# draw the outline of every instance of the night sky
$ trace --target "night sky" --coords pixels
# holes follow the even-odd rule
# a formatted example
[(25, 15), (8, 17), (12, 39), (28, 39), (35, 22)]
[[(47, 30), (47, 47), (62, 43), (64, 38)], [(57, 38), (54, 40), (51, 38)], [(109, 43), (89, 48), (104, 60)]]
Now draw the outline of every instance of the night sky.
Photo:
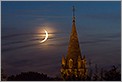
[[(66, 56), (68, 45), (72, 24), (72, 6), (74, 5), (76, 9), (75, 16), (76, 14), (76, 26), (78, 34), (79, 41), (82, 54), (86, 56), (87, 61), (91, 61), (93, 67), (96, 63), (99, 67), (105, 67), (113, 65), (121, 65), (121, 2), (119, 1), (101, 1), (103, 2), (97, 1), (98, 2), (92, 1), (93, 2), (85, 1), (66, 1), (56, 1), (58, 2), (50, 1), (23, 1), (25, 2), (19, 1), (2, 1), (1, 4), (1, 22), (2, 20), (1, 27), (1, 62), (3, 70), (9, 75), (13, 74), (17, 74), (21, 72), (30, 71), (34, 71), (47, 74), (47, 75), (51, 76), (55, 76), (60, 74), (61, 61), (62, 55)], [(48, 39), (43, 43), (39, 43), (44, 39), (45, 36), (44, 29), (48, 31), (49, 35)]]

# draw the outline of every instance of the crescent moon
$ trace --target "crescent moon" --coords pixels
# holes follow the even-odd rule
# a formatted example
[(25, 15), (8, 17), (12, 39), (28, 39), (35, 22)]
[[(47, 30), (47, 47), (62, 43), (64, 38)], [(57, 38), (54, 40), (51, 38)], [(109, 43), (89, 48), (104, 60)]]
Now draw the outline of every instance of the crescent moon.
[(41, 41), (41, 43), (45, 42), (47, 40), (48, 36), (48, 32), (45, 30), (44, 29), (45, 33), (45, 37), (44, 40)]

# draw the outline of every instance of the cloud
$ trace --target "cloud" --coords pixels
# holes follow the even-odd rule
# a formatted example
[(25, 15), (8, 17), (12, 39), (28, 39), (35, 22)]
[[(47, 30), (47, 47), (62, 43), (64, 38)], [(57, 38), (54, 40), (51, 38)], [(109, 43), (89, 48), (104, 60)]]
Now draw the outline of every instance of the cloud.
[[(121, 38), (121, 33), (113, 33), (115, 34), (107, 35), (103, 35), (105, 34), (99, 35), (90, 35), (91, 40), (87, 40), (79, 42), (82, 44), (88, 44), (97, 43), (111, 41), (118, 39), (116, 38)], [(93, 39), (92, 40), (92, 38), (93, 38)]]
[[(18, 33), (9, 35), (5, 35), (1, 36), (1, 39), (9, 39), (14, 37), (27, 36), (34, 36), (39, 35), (40, 36), (46, 33), (33, 33), (29, 32), (27, 33)], [(52, 33), (47, 33), (50, 34), (62, 34), (64, 32), (54, 32)], [(5, 34), (4, 32), (3, 34)]]
[(46, 34), (44, 33), (21, 33), (19, 34), (13, 34), (9, 35), (1, 36), (1, 39), (6, 39), (15, 37), (24, 36), (30, 35), (31, 36), (35, 35), (39, 34), (37, 35)]
[[(15, 41), (4, 43), (2, 43), (2, 47), (1, 51), (4, 52), (5, 52), (21, 49), (35, 46), (40, 44), (40, 43), (37, 43), (33, 44), (34, 41), (39, 41), (42, 39), (40, 38), (36, 37), (38, 38), (26, 39), (28, 40), (22, 39), (18, 40), (20, 41)], [(81, 41), (78, 43), (83, 44), (93, 44), (102, 42), (106, 42), (114, 40), (116, 40), (112, 38), (120, 38), (121, 34), (120, 36), (120, 33), (115, 33), (117, 34), (109, 35), (104, 36), (106, 35), (102, 35), (98, 37), (95, 36), (96, 37), (93, 39)], [(49, 43), (45, 46), (68, 46), (68, 45), (69, 39), (68, 41), (69, 38), (65, 36), (65, 37), (60, 36), (59, 38), (58, 35), (53, 37), (47, 38), (52, 41), (50, 42), (52, 43)], [(14, 35), (9, 35), (9, 37), (22, 36), (27, 34), (15, 34), (17, 35), (12, 36)], [(15, 44), (15, 47), (12, 47), (11, 44)], [(20, 45), (20, 43), (23, 43), (23, 45)], [(7, 48), (3, 46), (9, 46)], [(30, 43), (31, 44), (26, 44), (26, 43)], [(90, 36), (90, 37), (94, 37), (94, 36)], [(41, 44), (41, 45), (45, 45), (43, 44)]]
[(55, 43), (51, 44), (48, 44), (48, 46), (68, 46), (68, 42), (62, 42), (64, 43), (60, 43), (54, 44)]
[(85, 41), (81, 41), (80, 44), (90, 44), (102, 42), (108, 41), (112, 41), (110, 40), (104, 40), (100, 39), (102, 40), (93, 40)]
[[(18, 33), (12, 34), (8, 34), (3, 32), (2, 34), (4, 35), (1, 36), (2, 42), (2, 46), (11, 45), (11, 44), (15, 44), (15, 45), (27, 42), (39, 41), (44, 39), (44, 37), (40, 37), (45, 35), (45, 33), (40, 33), (36, 32), (38, 33), (30, 32)], [(60, 31), (56, 32), (58, 31), (54, 32), (49, 32), (48, 35), (49, 33), (49, 38), (47, 39), (54, 40), (58, 40), (58, 39), (62, 40), (64, 38), (57, 37), (61, 35), (62, 37), (61, 33), (62, 34), (64, 33)]]
[(30, 44), (21, 46), (17, 47), (13, 47), (3, 48), (1, 50), (2, 54), (4, 52), (8, 52), (9, 51), (21, 49), (33, 46), (40, 45), (38, 44)]
[[(13, 51), (13, 50), (23, 49), (23, 48), (33, 47), (38, 45), (42, 45), (42, 46), (45, 45), (45, 46), (66, 46), (68, 43), (67, 41), (66, 42), (65, 41), (64, 42), (61, 42), (61, 39), (63, 41), (65, 38), (59, 38), (57, 37), (58, 40), (60, 40), (60, 42), (57, 43), (54, 43), (53, 42), (46, 45), (45, 44), (40, 44), (40, 43), (32, 43), (32, 41), (40, 41), (40, 39), (30, 39), (30, 40), (25, 40), (25, 41), (14, 41), (14, 42), (4, 43), (4, 44), (2, 44), (1, 52), (3, 53), (3, 52)], [(14, 44), (18, 46), (12, 47), (11, 44)], [(55, 41), (54, 37), (48, 39), (52, 39), (53, 41)], [(23, 43), (24, 45), (19, 45), (20, 43)], [(25, 42), (30, 43), (30, 44), (25, 44)], [(7, 45), (8, 47), (6, 48), (3, 47)], [(57, 41), (57, 40), (56, 40)], [(10, 46), (9, 45), (10, 45)], [(18, 45), (19, 45), (19, 46)]]
[(119, 31), (118, 33), (111, 35), (106, 35), (105, 39), (106, 38), (121, 38), (121, 33)]
[(122, 15), (118, 13), (116, 14), (110, 13), (106, 14), (108, 13), (104, 14), (105, 13), (101, 14), (86, 14), (82, 17), (88, 18), (97, 19), (101, 19), (114, 20), (118, 20), (119, 19), (120, 21), (121, 16)]

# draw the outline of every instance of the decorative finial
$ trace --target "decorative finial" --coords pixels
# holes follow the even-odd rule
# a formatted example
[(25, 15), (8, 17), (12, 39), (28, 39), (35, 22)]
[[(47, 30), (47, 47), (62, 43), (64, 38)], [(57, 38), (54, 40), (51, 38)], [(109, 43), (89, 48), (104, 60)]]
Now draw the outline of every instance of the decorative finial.
[(72, 11), (73, 9), (73, 22), (75, 22), (75, 8), (74, 5)]
[(73, 5), (73, 17), (75, 17), (75, 7)]

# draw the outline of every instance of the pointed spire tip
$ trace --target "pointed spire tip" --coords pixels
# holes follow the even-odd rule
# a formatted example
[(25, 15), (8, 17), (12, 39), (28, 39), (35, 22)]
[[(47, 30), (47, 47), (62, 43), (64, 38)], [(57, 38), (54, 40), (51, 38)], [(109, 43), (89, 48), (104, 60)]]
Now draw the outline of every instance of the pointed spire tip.
[(73, 17), (75, 17), (75, 7), (73, 5)]

